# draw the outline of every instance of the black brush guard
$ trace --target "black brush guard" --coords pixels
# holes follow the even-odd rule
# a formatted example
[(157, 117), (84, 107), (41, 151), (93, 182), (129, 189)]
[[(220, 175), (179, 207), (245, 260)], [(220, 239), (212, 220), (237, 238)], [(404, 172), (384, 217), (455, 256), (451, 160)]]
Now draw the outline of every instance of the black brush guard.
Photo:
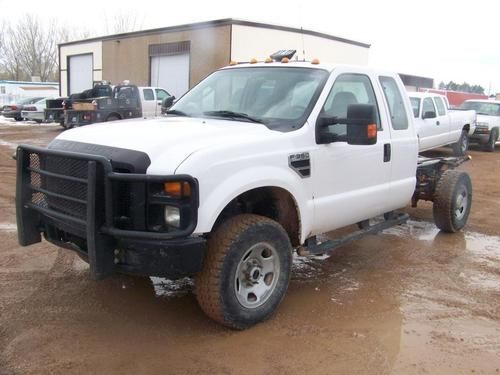
[[(177, 262), (183, 269), (178, 272), (174, 271), (165, 275), (181, 276), (197, 271), (201, 264), (204, 242), (201, 238), (189, 237), (197, 225), (198, 193), (198, 185), (195, 179), (187, 175), (156, 176), (143, 174), (119, 173), (113, 171), (112, 161), (102, 156), (46, 149), (22, 145), (17, 148), (16, 215), (19, 241), (22, 246), (27, 246), (41, 241), (41, 233), (51, 242), (63, 247), (79, 252), (89, 262), (91, 274), (95, 278), (102, 278), (117, 270), (149, 274), (163, 275), (160, 269), (162, 263)], [(143, 186), (143, 199), (142, 204), (144, 215), (148, 215), (150, 207), (167, 204), (179, 207), (184, 223), (180, 229), (165, 231), (150, 231), (147, 225), (136, 228), (124, 228), (116, 222), (122, 213), (117, 211), (121, 196), (116, 196), (116, 183)], [(151, 192), (150, 185), (170, 181), (189, 182), (192, 196), (187, 200), (180, 201)], [(181, 250), (185, 250), (185, 258), (190, 254), (195, 255), (192, 265), (177, 254)], [(126, 257), (132, 262), (140, 258), (139, 262), (131, 265), (122, 260)], [(129, 251), (129, 255), (121, 255), (119, 247)], [(64, 239), (54, 233), (65, 233)], [(81, 246), (80, 238), (85, 245)]]

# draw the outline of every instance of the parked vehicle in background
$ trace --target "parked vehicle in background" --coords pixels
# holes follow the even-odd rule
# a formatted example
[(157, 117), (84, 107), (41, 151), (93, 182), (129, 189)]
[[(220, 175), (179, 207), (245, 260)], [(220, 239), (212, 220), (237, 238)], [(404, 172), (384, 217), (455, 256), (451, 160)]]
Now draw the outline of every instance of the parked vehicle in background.
[(4, 105), (3, 108), (2, 115), (6, 118), (12, 118), (19, 122), (23, 120), (21, 113), (23, 105), (33, 104), (44, 98), (42, 97), (29, 97), (31, 98), (26, 98), (18, 101), (14, 103), (8, 105)]
[(485, 151), (494, 152), (496, 143), (498, 141), (500, 132), (500, 101), (496, 100), (466, 100), (461, 107), (462, 108), (468, 110), (475, 110), (477, 114), (477, 122), (475, 131), (470, 138), (471, 142), (479, 143)]
[(64, 126), (64, 102), (69, 98), (65, 97), (60, 97), (62, 98), (48, 99), (46, 102), (46, 107), (44, 110), (44, 122), (56, 122), (63, 126)]
[[(289, 61), (291, 56), (272, 62), (234, 65), (214, 72), (176, 102), (165, 117), (150, 121), (136, 120), (73, 129), (56, 137), (46, 149), (23, 145), (17, 147), (17, 231), (22, 247), (40, 242), (42, 237), (56, 245), (76, 252), (90, 264), (90, 274), (98, 279), (119, 272), (174, 278), (196, 276), (196, 297), (203, 311), (214, 320), (231, 328), (244, 329), (270, 317), (283, 299), (290, 280), (294, 249), (301, 255), (326, 253), (357, 238), (404, 222), (409, 216), (393, 211), (422, 200), (433, 201), (433, 214), (436, 225), (445, 232), (456, 232), (465, 226), (471, 208), (472, 188), (468, 173), (452, 169), (468, 158), (444, 158), (418, 159), (418, 141), (409, 99), (397, 74), (360, 67)], [(332, 240), (320, 240), (315, 236), (357, 223), (360, 231)], [(377, 223), (369, 220), (379, 216)]]
[(32, 121), (36, 121), (38, 123), (42, 123), (44, 120), (44, 111), (46, 106), (46, 102), (48, 98), (44, 98), (32, 104), (27, 104), (23, 105), (21, 112), (21, 117), (26, 120)]
[(463, 156), (467, 152), (469, 141), (469, 136), (474, 133), (476, 125), (476, 113), (474, 110), (460, 111), (450, 110), (448, 101), (445, 96), (431, 93), (420, 93), (412, 92), (408, 94), (412, 105), (413, 114), (415, 118), (415, 123), (419, 141), (419, 151), (424, 151), (447, 145), (451, 145), (456, 156)]
[(438, 94), (445, 96), (449, 104), (449, 108), (454, 109), (458, 108), (462, 105), (464, 101), (469, 100), (479, 100), (488, 99), (488, 96), (483, 94), (464, 92), (450, 90), (436, 89), (421, 88), (418, 92), (422, 92)]
[(141, 117), (153, 117), (161, 115), (161, 106), (164, 99), (170, 96), (168, 92), (162, 88), (152, 87), (138, 87), (134, 85), (119, 85), (114, 87), (110, 96), (85, 99), (71, 99), (72, 109), (65, 109), (64, 114), (64, 126), (68, 128), (102, 122)]

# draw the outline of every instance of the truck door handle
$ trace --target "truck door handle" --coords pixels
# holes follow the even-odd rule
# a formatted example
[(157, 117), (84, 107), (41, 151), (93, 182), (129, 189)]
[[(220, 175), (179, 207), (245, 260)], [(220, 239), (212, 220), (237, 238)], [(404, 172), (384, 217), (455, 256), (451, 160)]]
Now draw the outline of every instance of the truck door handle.
[(440, 126), (438, 125), (440, 125), (440, 121), (436, 121), (436, 125)]
[(384, 162), (389, 162), (391, 159), (391, 145), (390, 143), (386, 143), (385, 145), (384, 143)]

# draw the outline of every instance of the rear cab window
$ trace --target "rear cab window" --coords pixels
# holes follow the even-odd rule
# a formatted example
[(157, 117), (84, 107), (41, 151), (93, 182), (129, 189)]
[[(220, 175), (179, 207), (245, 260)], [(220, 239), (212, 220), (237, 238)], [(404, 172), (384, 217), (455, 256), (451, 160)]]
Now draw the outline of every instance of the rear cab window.
[(379, 81), (383, 89), (384, 95), (388, 105), (391, 118), (391, 122), (393, 130), (404, 130), (409, 128), (408, 119), (402, 95), (395, 79), (391, 77), (385, 76), (380, 76)]
[(446, 113), (445, 106), (443, 102), (442, 98), (438, 97), (434, 97), (435, 105), (436, 103), (437, 111), (439, 116), (444, 116)]

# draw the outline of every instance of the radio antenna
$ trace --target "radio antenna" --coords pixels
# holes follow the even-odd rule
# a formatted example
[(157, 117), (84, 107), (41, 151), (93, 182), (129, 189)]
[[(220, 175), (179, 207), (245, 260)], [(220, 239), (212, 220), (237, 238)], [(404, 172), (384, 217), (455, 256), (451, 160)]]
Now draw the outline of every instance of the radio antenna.
[(299, 20), (301, 33), (302, 51), (303, 55), (303, 59), (304, 63), (306, 61), (305, 48), (304, 35), (303, 28), (302, 11), (302, 7), (300, 3), (299, 5)]

